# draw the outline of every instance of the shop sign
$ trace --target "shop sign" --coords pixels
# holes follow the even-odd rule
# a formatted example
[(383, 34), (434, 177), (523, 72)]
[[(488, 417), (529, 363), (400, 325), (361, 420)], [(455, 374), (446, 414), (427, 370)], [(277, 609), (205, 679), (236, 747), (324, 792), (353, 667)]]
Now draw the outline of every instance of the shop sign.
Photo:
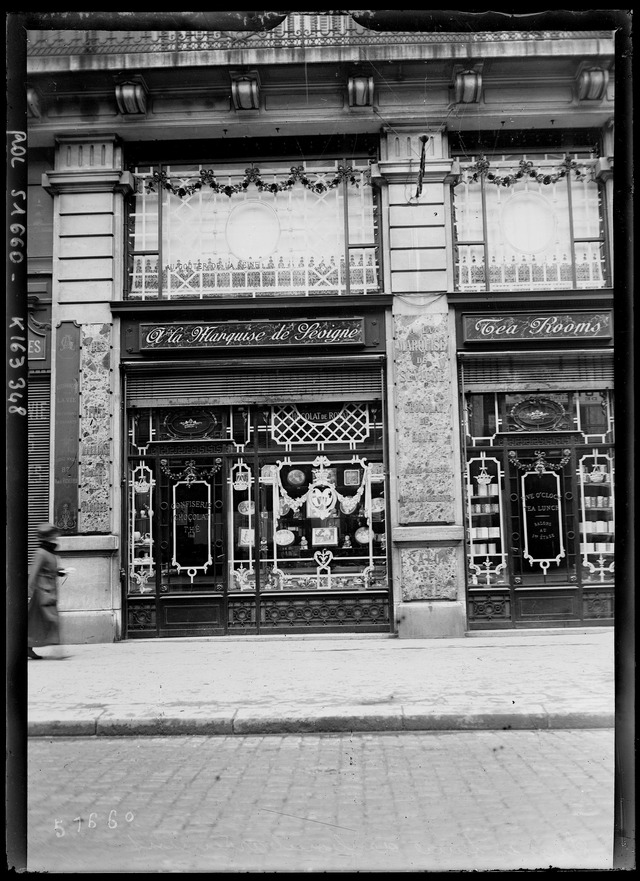
[(568, 313), (526, 313), (491, 315), (482, 314), (467, 314), (462, 316), (463, 341), (468, 342), (482, 341), (507, 342), (515, 340), (540, 341), (605, 339), (612, 338), (612, 311), (598, 312), (580, 312)]
[(557, 473), (549, 471), (525, 473), (522, 478), (522, 491), (524, 538), (524, 557), (532, 564), (537, 563), (545, 572), (551, 563), (558, 564), (565, 555), (562, 532), (560, 477)]
[(179, 481), (173, 486), (173, 553), (172, 562), (179, 572), (185, 569), (192, 580), (199, 569), (205, 573), (212, 563), (211, 548), (211, 515), (212, 505), (210, 484), (205, 481), (188, 479)]
[(364, 331), (364, 322), (362, 318), (306, 320), (165, 324), (140, 324), (140, 350), (147, 350), (259, 348), (264, 347), (293, 346), (308, 347), (316, 346), (361, 345), (365, 344)]
[(78, 458), (79, 414), (80, 327), (73, 320), (59, 324), (56, 335), (55, 409), (54, 466), (54, 522), (63, 534), (76, 533), (78, 524)]
[(33, 328), (28, 323), (28, 357), (29, 363), (39, 361), (48, 363), (37, 366), (41, 367), (48, 366), (49, 354), (49, 349), (48, 344), (50, 336), (50, 332), (39, 332)]
[(307, 406), (298, 404), (296, 407), (302, 418), (309, 422), (316, 424), (327, 424), (339, 418), (344, 409), (321, 405)]

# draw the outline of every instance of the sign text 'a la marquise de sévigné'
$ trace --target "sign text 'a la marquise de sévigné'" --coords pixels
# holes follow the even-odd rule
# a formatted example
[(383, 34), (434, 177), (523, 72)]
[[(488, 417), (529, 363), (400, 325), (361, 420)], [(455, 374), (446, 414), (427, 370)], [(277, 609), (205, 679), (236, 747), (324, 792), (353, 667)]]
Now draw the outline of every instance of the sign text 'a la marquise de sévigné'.
[(158, 324), (141, 324), (140, 329), (140, 350), (148, 350), (190, 348), (236, 348), (276, 346), (352, 345), (364, 344), (364, 323), (362, 318), (342, 319), (233, 322), (210, 323)]
[(463, 331), (465, 341), (494, 341), (527, 340), (545, 341), (563, 339), (604, 339), (612, 337), (612, 323), (611, 312), (545, 313), (521, 313), (493, 316), (467, 314), (463, 316)]

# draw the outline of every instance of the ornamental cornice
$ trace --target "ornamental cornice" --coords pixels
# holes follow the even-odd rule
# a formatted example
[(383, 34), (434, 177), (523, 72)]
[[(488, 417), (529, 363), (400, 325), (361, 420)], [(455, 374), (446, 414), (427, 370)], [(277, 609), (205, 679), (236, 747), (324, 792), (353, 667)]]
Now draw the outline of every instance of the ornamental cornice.
[(81, 171), (50, 171), (42, 175), (42, 187), (51, 195), (56, 195), (64, 193), (90, 193), (113, 192), (129, 194), (134, 190), (134, 180), (132, 174), (127, 171), (123, 172), (111, 170), (95, 171), (79, 170)]

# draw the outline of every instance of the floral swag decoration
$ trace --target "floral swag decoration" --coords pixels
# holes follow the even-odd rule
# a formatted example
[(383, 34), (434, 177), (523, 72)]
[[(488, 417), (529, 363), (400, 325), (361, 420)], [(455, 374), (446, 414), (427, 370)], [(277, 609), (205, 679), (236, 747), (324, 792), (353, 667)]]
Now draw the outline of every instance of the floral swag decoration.
[[(218, 181), (212, 169), (200, 170), (200, 177), (191, 184), (175, 185), (165, 172), (153, 172), (152, 179), (146, 183), (146, 192), (156, 192), (156, 185), (179, 197), (191, 196), (205, 186), (209, 186), (215, 193), (222, 193), (229, 197), (236, 194), (245, 193), (252, 184), (261, 192), (277, 193), (290, 190), (298, 183), (314, 193), (321, 194), (337, 187), (345, 181), (349, 184), (358, 187), (360, 183), (360, 174), (350, 166), (339, 165), (336, 175), (325, 182), (319, 180), (315, 181), (308, 177), (303, 166), (294, 166), (290, 168), (289, 176), (282, 182), (266, 181), (261, 177), (259, 168), (253, 167), (245, 169), (245, 177), (237, 184), (223, 184)], [(371, 184), (371, 169), (365, 169), (362, 176), (365, 182)]]
[(571, 458), (571, 451), (567, 449), (562, 450), (563, 456), (557, 464), (549, 463), (546, 459), (546, 452), (535, 450), (536, 459), (524, 463), (519, 460), (515, 451), (509, 451), (508, 455), (511, 463), (520, 470), (529, 472), (532, 470), (539, 475), (551, 471), (561, 471)]
[(534, 179), (539, 184), (548, 185), (556, 183), (573, 173), (576, 181), (594, 180), (594, 175), (586, 167), (565, 155), (564, 159), (554, 172), (543, 172), (536, 168), (531, 160), (520, 160), (518, 170), (505, 175), (500, 175), (491, 170), (491, 163), (483, 156), (469, 167), (466, 179), (466, 183), (476, 183), (483, 178), (498, 186), (508, 187), (515, 185), (524, 178)]

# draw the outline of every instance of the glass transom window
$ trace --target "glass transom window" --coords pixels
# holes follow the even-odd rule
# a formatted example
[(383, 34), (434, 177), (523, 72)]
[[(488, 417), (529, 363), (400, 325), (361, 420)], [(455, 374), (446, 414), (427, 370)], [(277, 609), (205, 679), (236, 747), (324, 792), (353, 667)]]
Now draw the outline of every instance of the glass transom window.
[(482, 157), (461, 164), (462, 178), (454, 189), (454, 228), (456, 251), (456, 288), (461, 291), (501, 291), (603, 288), (608, 284), (605, 257), (604, 219), (601, 190), (594, 176), (595, 160), (561, 154), (521, 155)]
[(365, 294), (379, 291), (378, 228), (375, 191), (370, 185), (368, 160), (307, 162), (293, 167), (284, 162), (219, 166), (215, 171), (202, 165), (169, 165), (136, 169), (136, 188), (128, 218), (128, 297), (137, 299), (160, 298), (165, 299), (280, 295), (297, 296)]

